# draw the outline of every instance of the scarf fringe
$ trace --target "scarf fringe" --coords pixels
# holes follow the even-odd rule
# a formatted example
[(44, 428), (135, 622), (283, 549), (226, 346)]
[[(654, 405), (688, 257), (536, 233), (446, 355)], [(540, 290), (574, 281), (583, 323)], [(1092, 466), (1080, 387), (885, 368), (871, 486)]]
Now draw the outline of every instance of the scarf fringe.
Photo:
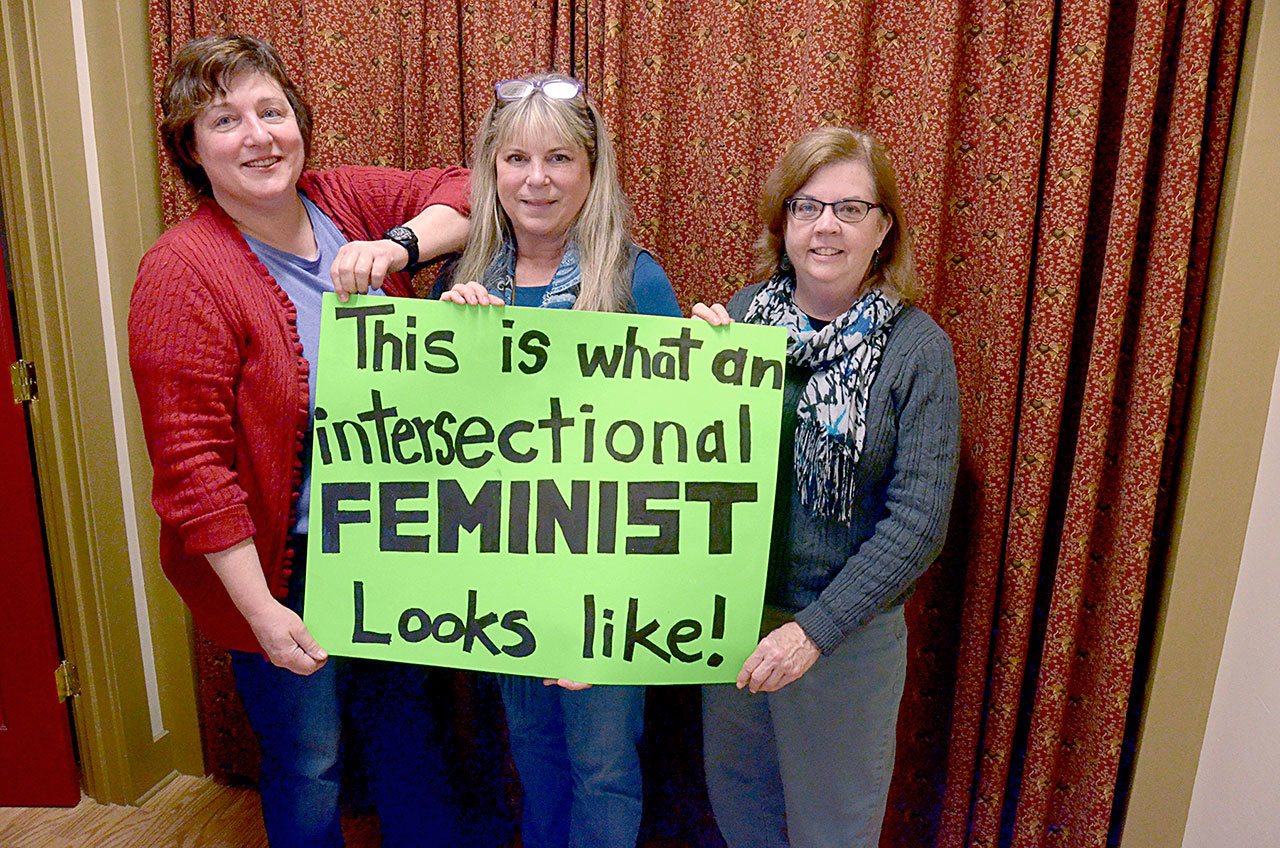
[(798, 403), (794, 466), (802, 506), (828, 519), (851, 523), (857, 495), (854, 473), (865, 436), (866, 405), (887, 343), (887, 329), (904, 307), (894, 295), (873, 288), (821, 331), (816, 331), (794, 302), (795, 275), (789, 270), (780, 270), (755, 294), (744, 318), (747, 323), (780, 325), (789, 332), (788, 361), (813, 370)]
[(806, 509), (848, 525), (852, 521), (857, 492), (854, 473), (858, 458), (852, 446), (845, 442), (833, 439), (827, 435), (821, 425), (808, 421), (797, 424), (794, 453), (795, 470), (801, 503)]

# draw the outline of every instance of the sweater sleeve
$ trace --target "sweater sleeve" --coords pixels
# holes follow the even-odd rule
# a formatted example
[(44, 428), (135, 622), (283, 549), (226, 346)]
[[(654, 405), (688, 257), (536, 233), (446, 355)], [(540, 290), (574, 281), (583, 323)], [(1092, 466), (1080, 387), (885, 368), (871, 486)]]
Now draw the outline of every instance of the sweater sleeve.
[(907, 359), (890, 391), (896, 414), (896, 446), (885, 493), (886, 509), (871, 535), (848, 560), (814, 602), (796, 614), (796, 620), (824, 653), (830, 653), (850, 634), (903, 595), (939, 554), (945, 539), (958, 465), (959, 443), (959, 413), (958, 388), (952, 349), (946, 335), (938, 330), (906, 353)]
[(234, 332), (194, 270), (176, 253), (158, 246), (144, 257), (132, 297), (129, 315), (129, 359), (142, 414), (143, 429), (154, 472), (152, 502), (162, 521), (177, 530), (189, 555), (221, 551), (256, 533), (234, 465), (234, 388), (241, 360)]
[(368, 166), (345, 166), (326, 171), (306, 172), (298, 185), (331, 216), (349, 239), (378, 239), (388, 229), (403, 223), (432, 205), (446, 205), (465, 215), (469, 215), (469, 170), (460, 167), (436, 168), (408, 171)]
[(641, 251), (637, 256), (632, 276), (633, 298), (637, 314), (677, 317), (682, 316), (673, 288), (665, 272), (654, 258), (647, 251)]
[(755, 295), (763, 285), (762, 283), (755, 283), (745, 287), (734, 294), (726, 305), (727, 312), (734, 321), (743, 321), (753, 299)]

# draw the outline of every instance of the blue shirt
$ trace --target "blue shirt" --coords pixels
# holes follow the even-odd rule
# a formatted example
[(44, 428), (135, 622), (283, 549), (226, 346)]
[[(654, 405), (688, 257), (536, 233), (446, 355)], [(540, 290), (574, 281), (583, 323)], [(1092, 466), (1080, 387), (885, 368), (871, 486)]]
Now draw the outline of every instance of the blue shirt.
[[(675, 294), (667, 276), (655, 259), (648, 252), (641, 251), (637, 257), (633, 270), (632, 283), (633, 287), (632, 294), (637, 314), (678, 317), (682, 316)], [(517, 286), (514, 290), (514, 306), (536, 307), (540, 305), (549, 286)]]
[[(310, 372), (309, 412), (314, 414), (322, 294), (334, 291), (329, 271), (339, 250), (347, 241), (332, 220), (304, 195), (300, 195), (309, 217), (318, 249), (317, 257), (309, 260), (274, 247), (245, 234), (246, 242), (293, 303), (297, 314), (297, 329)], [(308, 530), (308, 516), (310, 504), (311, 434), (309, 426), (302, 454), (302, 478), (294, 528), (295, 534), (306, 534)], [(370, 289), (369, 294), (381, 296), (382, 291)]]

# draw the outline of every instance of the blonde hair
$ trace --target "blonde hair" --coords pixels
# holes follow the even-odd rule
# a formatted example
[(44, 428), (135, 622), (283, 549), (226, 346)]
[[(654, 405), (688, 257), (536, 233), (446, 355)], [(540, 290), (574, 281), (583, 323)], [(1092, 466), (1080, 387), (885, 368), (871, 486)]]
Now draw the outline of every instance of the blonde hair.
[[(577, 242), (581, 269), (581, 288), (573, 308), (593, 311), (620, 312), (633, 310), (630, 245), (630, 209), (618, 181), (616, 158), (612, 142), (596, 107), (582, 93), (570, 100), (549, 99), (539, 88), (518, 101), (495, 101), (484, 114), (474, 141), (471, 180), (471, 232), (454, 276), (455, 281), (480, 280), (506, 237), (514, 239), (511, 222), (497, 198), (496, 158), (498, 150), (511, 141), (539, 134), (550, 135), (587, 151), (592, 185), (567, 237)], [(545, 74), (525, 78), (532, 83), (565, 78), (561, 75)]]
[(754, 247), (756, 280), (767, 280), (777, 272), (785, 256), (786, 201), (811, 179), (816, 171), (827, 164), (848, 161), (861, 163), (871, 176), (875, 197), (864, 199), (883, 204), (881, 211), (890, 216), (891, 225), (858, 291), (877, 285), (909, 302), (919, 297), (918, 283), (906, 228), (907, 222), (897, 186), (896, 177), (884, 145), (867, 130), (824, 126), (802, 136), (786, 151), (766, 180), (758, 208), (763, 227)]

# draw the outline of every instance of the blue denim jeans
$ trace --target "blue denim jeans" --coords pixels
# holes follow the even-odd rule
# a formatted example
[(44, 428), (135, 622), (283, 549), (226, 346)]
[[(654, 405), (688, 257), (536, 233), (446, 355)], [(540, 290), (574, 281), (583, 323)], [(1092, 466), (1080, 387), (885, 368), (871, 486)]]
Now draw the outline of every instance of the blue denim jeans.
[(522, 844), (526, 848), (634, 848), (641, 819), (643, 790), (638, 748), (643, 730), (645, 688), (633, 686), (597, 686), (579, 692), (544, 686), (541, 679), (506, 675), (499, 677), (513, 754), (523, 789)]
[[(343, 846), (339, 802), (344, 715), (361, 743), (371, 795), (379, 815), (384, 848), (455, 845), (455, 825), (427, 698), (425, 669), (404, 664), (331, 657), (323, 668), (307, 677), (276, 667), (260, 654), (231, 651), (237, 687), (261, 749), (260, 791), (267, 834), (272, 848), (327, 848)], [(295, 559), (295, 579), (286, 605), (301, 610), (302, 583), (301, 558)]]
[(894, 764), (897, 714), (905, 683), (906, 655), (906, 624), (901, 606), (874, 618), (828, 656), (824, 656), (802, 677), (775, 693), (753, 695), (730, 684), (703, 686), (704, 757), (708, 790), (716, 820), (729, 848), (877, 848)]

